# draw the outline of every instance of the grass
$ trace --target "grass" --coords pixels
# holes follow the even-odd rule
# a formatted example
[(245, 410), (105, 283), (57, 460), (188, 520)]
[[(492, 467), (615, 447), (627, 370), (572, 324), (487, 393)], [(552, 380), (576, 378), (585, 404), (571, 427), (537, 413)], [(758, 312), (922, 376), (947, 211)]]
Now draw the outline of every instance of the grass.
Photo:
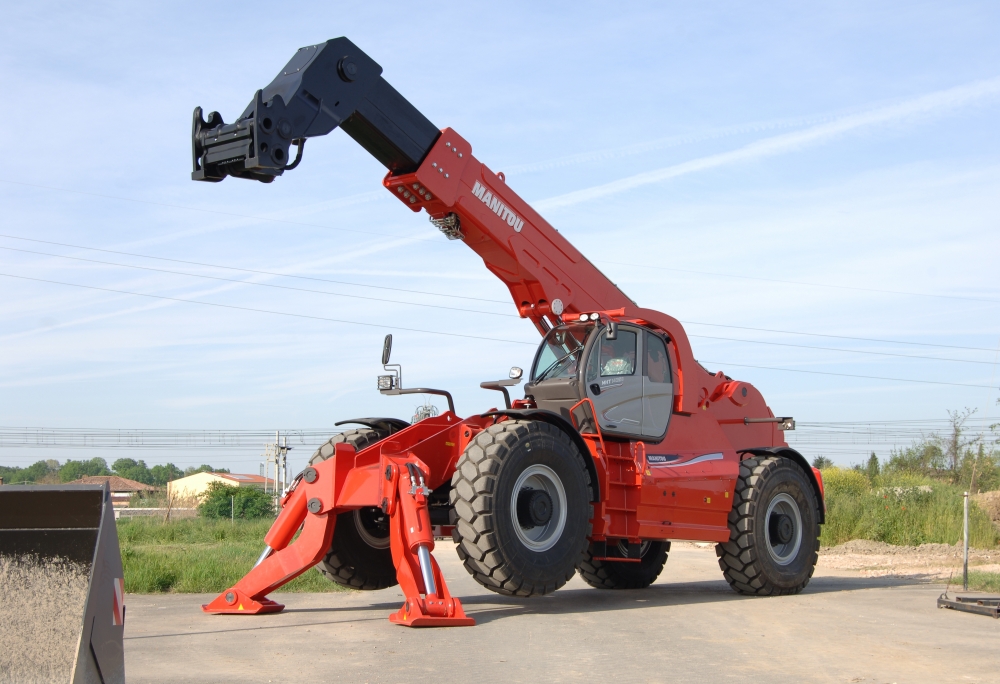
[[(251, 521), (221, 521), (198, 518), (172, 521), (168, 523), (148, 518), (120, 519), (117, 527), (125, 573), (125, 591), (131, 593), (177, 592), (182, 593), (216, 593), (231, 587), (251, 569), (264, 547), (264, 537), (272, 522), (268, 519)], [(320, 592), (343, 591), (342, 587), (328, 580), (312, 568), (276, 591), (283, 592)]]
[[(272, 522), (268, 519), (252, 521), (207, 520), (203, 518), (176, 520), (164, 524), (159, 518), (135, 518), (119, 520), (118, 531), (125, 570), (125, 589), (132, 593), (178, 592), (183, 593), (216, 593), (233, 585), (250, 570), (264, 546), (263, 539)], [(861, 472), (831, 468), (823, 471), (827, 505), (826, 524), (822, 527), (821, 544), (830, 547), (854, 539), (865, 539), (899, 545), (942, 543), (953, 545), (962, 539), (963, 500), (961, 487), (910, 475), (881, 475), (871, 481)], [(973, 501), (970, 505), (970, 546), (990, 550), (1000, 546), (1000, 532)], [(300, 592), (327, 592), (344, 590), (311, 569), (277, 591)], [(970, 571), (970, 585), (982, 591), (1000, 591), (1000, 574)]]
[[(823, 546), (832, 546), (856, 539), (866, 539), (896, 545), (914, 546), (926, 543), (941, 543), (953, 545), (963, 539), (963, 493), (960, 487), (910, 475), (879, 475), (872, 481), (858, 471), (830, 468), (823, 471), (827, 508), (826, 524), (822, 527), (821, 542)], [(970, 502), (970, 546), (985, 549), (997, 548), (1000, 543), (1000, 532), (974, 502)]]
[[(970, 570), (968, 577), (970, 590), (984, 592), (988, 592), (996, 594), (1000, 594), (1000, 573), (990, 572), (986, 572)], [(957, 580), (961, 585), (961, 576)]]

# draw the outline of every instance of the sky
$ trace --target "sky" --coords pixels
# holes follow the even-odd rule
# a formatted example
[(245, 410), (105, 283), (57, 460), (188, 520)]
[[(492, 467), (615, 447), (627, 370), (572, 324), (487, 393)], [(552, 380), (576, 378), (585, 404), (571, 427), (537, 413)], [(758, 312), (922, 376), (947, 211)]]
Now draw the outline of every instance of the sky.
[[(530, 364), (539, 337), (473, 251), (440, 235), (422, 214), (407, 212), (379, 184), (386, 170), (340, 130), (309, 142), (301, 166), (268, 185), (231, 178), (217, 184), (191, 182), (190, 124), (196, 104), (233, 120), (300, 47), (345, 35), (381, 64), (385, 78), (439, 128), (451, 126), (472, 144), (475, 153), (639, 304), (680, 318), (703, 365), (757, 386), (776, 415), (793, 415), (800, 424), (941, 419), (965, 406), (999, 419), (1000, 297), (996, 256), (1000, 251), (1000, 44), (994, 39), (1000, 8), (994, 3), (480, 3), (296, 3), (276, 12), (274, 3), (68, 3), (39, 1), (8, 7), (0, 31), (0, 81), (6, 86), (0, 142), (7, 160), (0, 176), (0, 425), (8, 435), (24, 428), (323, 430), (346, 418), (377, 415), (410, 418), (420, 397), (381, 397), (375, 388), (383, 335), (391, 332), (406, 384), (448, 388), (463, 416), (495, 405), (500, 397), (478, 385)], [(25, 448), (8, 439), (0, 448), (0, 465), (124, 455), (185, 466), (206, 463), (257, 473), (260, 448), (154, 451)], [(809, 444), (806, 456), (826, 455), (843, 464), (862, 460), (868, 444)], [(301, 468), (313, 445), (300, 438), (290, 468)]]

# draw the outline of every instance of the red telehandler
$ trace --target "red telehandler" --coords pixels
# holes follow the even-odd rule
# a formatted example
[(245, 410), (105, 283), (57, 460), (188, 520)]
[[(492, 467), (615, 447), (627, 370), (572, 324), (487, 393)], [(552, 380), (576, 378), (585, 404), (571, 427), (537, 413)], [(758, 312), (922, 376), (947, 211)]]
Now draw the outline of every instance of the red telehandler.
[(521, 317), (530, 319), (542, 336), (522, 399), (511, 401), (507, 388), (520, 383), (521, 369), (512, 369), (511, 378), (480, 385), (503, 393), (505, 407), (461, 418), (446, 390), (402, 387), (400, 366), (390, 364), (391, 336), (386, 336), (378, 387), (383, 394), (438, 394), (447, 398), (448, 411), (413, 423), (391, 418), (360, 418), (337, 423), (361, 425), (335, 436), (319, 449), (282, 499), (280, 515), (265, 538), (266, 548), (252, 571), (204, 608), (209, 613), (265, 613), (283, 609), (266, 595), (314, 566), (334, 582), (366, 591), (400, 584), (406, 602), (389, 620), (411, 626), (473, 625), (449, 590), (432, 552), (435, 538), (451, 536), (466, 568), (481, 585), (504, 595), (527, 597), (555, 592), (577, 572), (593, 587), (609, 589), (648, 587), (663, 569), (672, 539), (716, 542), (720, 568), (734, 590), (747, 595), (777, 595), (801, 592), (813, 573), (825, 511), (821, 474), (785, 442), (782, 431), (795, 428), (792, 418), (775, 417), (756, 388), (698, 364), (682, 325), (671, 316), (636, 305), (507, 185), (504, 177), (473, 157), (471, 145), (451, 128), (438, 129), (381, 77), (382, 68), (347, 38), (338, 38), (300, 50), (233, 124), (195, 108), (192, 134), (193, 180), (217, 182), (230, 175), (269, 183), (301, 162), (305, 140), (341, 128), (389, 169), (382, 185), (413, 212), (424, 211), (448, 239), (464, 242), (507, 287)]

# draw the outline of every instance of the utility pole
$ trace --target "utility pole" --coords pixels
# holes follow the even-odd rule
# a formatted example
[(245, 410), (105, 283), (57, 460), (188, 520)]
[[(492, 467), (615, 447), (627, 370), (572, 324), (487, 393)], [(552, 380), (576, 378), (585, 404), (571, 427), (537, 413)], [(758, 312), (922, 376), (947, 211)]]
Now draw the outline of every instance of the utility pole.
[(968, 592), (968, 565), (969, 543), (969, 492), (964, 492), (964, 536), (963, 571), (963, 590)]
[(287, 445), (287, 436), (281, 436), (280, 431), (276, 431), (274, 443), (265, 444), (264, 459), (261, 473), (264, 477), (264, 492), (268, 493), (268, 483), (273, 465), (274, 477), (272, 483), (271, 491), (274, 495), (276, 504), (280, 497), (286, 493), (288, 485), (287, 456), (288, 451), (293, 448)]

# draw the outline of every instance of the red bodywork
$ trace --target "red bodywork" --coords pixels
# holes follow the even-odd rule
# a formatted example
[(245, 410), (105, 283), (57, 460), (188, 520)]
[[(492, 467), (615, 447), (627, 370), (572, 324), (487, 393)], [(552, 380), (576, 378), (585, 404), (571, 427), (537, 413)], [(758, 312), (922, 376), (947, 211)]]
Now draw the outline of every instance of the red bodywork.
[[(502, 174), (494, 173), (472, 155), (471, 146), (451, 129), (445, 129), (416, 172), (386, 176), (382, 184), (416, 213), (424, 209), (434, 219), (458, 218), (462, 240), (483, 258), (486, 267), (506, 284), (522, 318), (529, 318), (540, 332), (585, 312), (600, 312), (602, 317), (661, 331), (668, 336), (675, 386), (673, 412), (665, 438), (659, 444), (604, 438), (600, 433), (582, 434), (596, 473), (599, 501), (595, 501), (591, 540), (626, 539), (630, 541), (671, 539), (728, 542), (728, 519), (743, 450), (787, 446), (773, 414), (754, 386), (707, 371), (695, 361), (684, 327), (673, 316), (638, 307), (507, 185)], [(392, 555), (407, 602), (390, 620), (411, 626), (473, 624), (450, 594), (434, 562), (437, 594), (427, 595), (416, 558), (418, 545), (434, 545), (424, 496), (386, 477), (386, 468), (398, 475), (408, 462), (419, 465), (431, 490), (448, 481), (466, 445), (479, 432), (504, 416), (460, 418), (450, 411), (395, 433), (385, 440), (356, 454), (352, 447), (339, 443), (334, 457), (315, 466), (315, 481), (298, 480), (282, 501), (282, 512), (265, 539), (274, 552), (236, 585), (203, 608), (208, 612), (253, 613), (280, 611), (282, 606), (267, 599), (267, 594), (319, 562), (330, 547), (337, 514), (361, 507), (380, 506), (390, 514)], [(822, 485), (818, 471), (809, 468), (818, 497), (822, 502)], [(746, 419), (770, 419), (774, 422), (750, 422)], [(301, 524), (299, 539), (290, 543)]]

